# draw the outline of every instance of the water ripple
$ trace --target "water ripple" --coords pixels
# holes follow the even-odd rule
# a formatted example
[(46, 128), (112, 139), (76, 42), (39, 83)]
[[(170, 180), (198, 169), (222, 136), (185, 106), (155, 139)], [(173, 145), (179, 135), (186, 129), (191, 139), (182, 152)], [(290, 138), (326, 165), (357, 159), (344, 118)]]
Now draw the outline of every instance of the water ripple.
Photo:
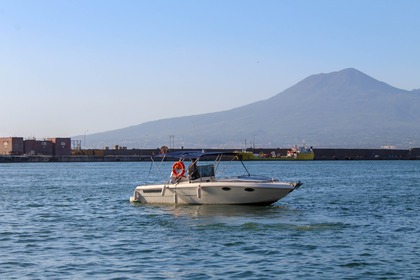
[[(258, 171), (268, 170), (287, 180), (303, 180), (305, 184), (285, 199), (269, 207), (237, 206), (197, 206), (131, 205), (128, 200), (138, 180), (138, 172), (147, 174), (150, 165), (142, 163), (6, 164), (0, 166), (0, 277), (4, 279), (210, 279), (330, 279), (334, 278), (355, 279), (413, 279), (420, 275), (419, 215), (420, 209), (420, 161), (376, 162), (355, 162), (276, 162), (251, 163), (251, 169)], [(291, 170), (286, 175), (283, 170)]]

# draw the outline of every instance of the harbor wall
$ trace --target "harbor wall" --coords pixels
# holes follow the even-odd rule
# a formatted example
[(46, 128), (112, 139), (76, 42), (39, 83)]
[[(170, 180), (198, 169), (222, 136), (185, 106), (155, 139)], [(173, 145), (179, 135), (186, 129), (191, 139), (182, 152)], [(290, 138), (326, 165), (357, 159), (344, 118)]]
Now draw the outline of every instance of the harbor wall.
[[(0, 155), (0, 162), (90, 162), (111, 162), (150, 161), (152, 156), (161, 154), (160, 149), (89, 149), (81, 150), (73, 150), (71, 155), (66, 154), (48, 155), (30, 155), (26, 154), (20, 155), (11, 154), (7, 155)], [(314, 160), (420, 160), (420, 148), (406, 149), (314, 149), (315, 156)], [(273, 149), (269, 148), (263, 148), (259, 149), (247, 149), (256, 154), (269, 154), (274, 152), (278, 155), (285, 155), (288, 149), (278, 148)], [(207, 152), (215, 151), (234, 152), (238, 150), (232, 149), (206, 149)], [(182, 151), (182, 149), (174, 149), (170, 151)], [(194, 150), (201, 151), (201, 149), (184, 149), (187, 150)]]
[[(75, 145), (71, 139), (60, 137), (44, 139), (25, 139), (22, 137), (0, 137), (0, 162), (34, 162), (57, 161), (63, 162), (86, 161), (150, 161), (152, 156), (158, 155), (169, 150), (168, 146), (152, 149), (130, 149), (117, 145), (112, 148), (105, 147), (104, 149), (81, 149), (81, 144)], [(396, 149), (392, 146), (376, 149), (355, 149), (337, 148), (333, 149), (313, 148), (314, 154), (314, 160), (397, 160), (420, 159), (420, 148), (402, 149)], [(247, 148), (246, 151), (258, 156), (257, 159), (266, 160), (276, 160), (287, 155), (289, 148)], [(241, 149), (204, 149), (207, 151), (241, 152)], [(200, 151), (203, 149), (185, 149), (172, 149), (169, 151), (174, 151), (191, 150)]]

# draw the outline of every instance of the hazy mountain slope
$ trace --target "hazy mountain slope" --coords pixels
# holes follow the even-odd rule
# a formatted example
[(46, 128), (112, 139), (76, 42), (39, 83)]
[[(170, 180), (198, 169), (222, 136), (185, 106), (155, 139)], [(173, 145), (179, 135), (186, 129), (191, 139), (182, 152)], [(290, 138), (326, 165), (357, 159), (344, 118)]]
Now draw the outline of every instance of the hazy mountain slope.
[(130, 147), (144, 147), (153, 148), (170, 144), (169, 135), (175, 135), (174, 147), (243, 147), (246, 138), (248, 146), (255, 140), (255, 145), (261, 147), (285, 147), (305, 141), (309, 144), (318, 147), (377, 147), (390, 144), (405, 147), (416, 141), (420, 141), (420, 95), (419, 90), (405, 91), (376, 80), (355, 69), (346, 69), (338, 72), (313, 75), (271, 98), (227, 111), (153, 121), (122, 129), (89, 135), (88, 146), (102, 147), (117, 144)]

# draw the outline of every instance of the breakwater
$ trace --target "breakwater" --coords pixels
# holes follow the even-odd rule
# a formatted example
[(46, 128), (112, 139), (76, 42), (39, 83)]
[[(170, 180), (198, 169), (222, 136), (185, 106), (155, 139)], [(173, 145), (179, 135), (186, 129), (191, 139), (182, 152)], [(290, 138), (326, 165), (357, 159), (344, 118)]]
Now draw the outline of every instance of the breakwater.
[[(124, 162), (135, 161), (150, 161), (152, 156), (160, 154), (160, 149), (110, 149), (106, 150), (98, 149), (88, 149), (84, 150), (74, 150), (71, 155), (60, 156), (42, 155), (0, 155), (0, 162), (90, 162), (116, 162), (120, 161)], [(420, 160), (420, 148), (404, 149), (338, 149), (314, 149), (315, 156), (314, 160)], [(288, 149), (278, 148), (261, 148), (257, 149), (247, 149), (248, 152), (261, 155), (269, 155), (273, 153), (280, 155), (286, 155)], [(239, 151), (236, 149), (206, 149), (206, 151), (221, 151), (230, 152)], [(276, 158), (262, 157), (261, 160), (277, 160)], [(184, 149), (187, 150), (197, 150), (201, 151), (201, 149)], [(171, 151), (181, 151), (181, 149), (175, 149)]]

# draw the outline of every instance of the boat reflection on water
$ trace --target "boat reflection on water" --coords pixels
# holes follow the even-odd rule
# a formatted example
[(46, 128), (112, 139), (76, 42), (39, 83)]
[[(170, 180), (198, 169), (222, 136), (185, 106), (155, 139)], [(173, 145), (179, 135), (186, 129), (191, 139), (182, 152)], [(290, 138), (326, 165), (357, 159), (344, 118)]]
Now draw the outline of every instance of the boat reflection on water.
[(177, 205), (171, 209), (172, 213), (176, 216), (204, 217), (218, 217), (216, 216), (225, 217), (261, 217), (266, 215), (270, 216), (274, 213), (278, 213), (280, 209), (281, 210), (287, 210), (287, 206), (276, 206), (272, 205), (268, 206), (238, 205), (232, 206), (226, 205)]
[[(300, 211), (296, 210), (284, 205), (255, 206), (249, 205), (184, 205), (154, 204), (136, 204), (136, 207), (141, 207), (141, 212), (154, 215), (168, 215), (169, 219), (177, 218), (177, 225), (183, 224), (196, 226), (205, 225), (241, 226), (246, 225), (252, 227), (260, 224), (265, 225), (273, 225), (281, 227), (290, 225), (290, 221), (295, 219)], [(180, 223), (181, 219), (185, 222)]]

